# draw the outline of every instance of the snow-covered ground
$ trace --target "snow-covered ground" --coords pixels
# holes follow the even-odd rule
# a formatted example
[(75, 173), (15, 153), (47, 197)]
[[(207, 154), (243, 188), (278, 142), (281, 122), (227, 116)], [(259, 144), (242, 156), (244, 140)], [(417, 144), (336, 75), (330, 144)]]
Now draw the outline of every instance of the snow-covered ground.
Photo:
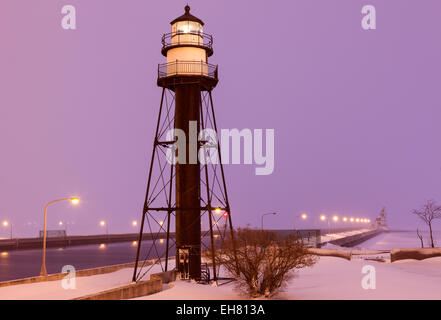
[[(389, 250), (399, 248), (420, 248), (421, 244), (415, 232), (411, 231), (407, 232), (391, 232), (383, 233), (362, 243), (358, 247), (365, 249), (380, 250)], [(441, 232), (435, 230), (434, 235), (435, 244), (441, 245)], [(421, 232), (423, 236), (425, 247), (429, 247), (429, 236), (428, 232)]]
[[(320, 257), (319, 262), (313, 267), (300, 270), (297, 277), (290, 282), (286, 290), (278, 295), (275, 299), (441, 299), (441, 258), (432, 258), (421, 261), (405, 260), (393, 263), (384, 263), (369, 261), (349, 261), (341, 258), (329, 257)], [(206, 300), (244, 299), (235, 290), (232, 283), (216, 287), (182, 281), (178, 281), (165, 286), (166, 290), (156, 294), (139, 298), (137, 299), (154, 300), (185, 299)], [(362, 277), (366, 275), (361, 272), (363, 266), (368, 264), (375, 267), (376, 275), (376, 289), (364, 290), (361, 285)]]
[[(412, 260), (403, 260), (392, 263), (388, 263), (365, 260), (349, 260), (333, 257), (320, 257), (316, 265), (298, 271), (297, 277), (290, 282), (286, 290), (278, 295), (275, 299), (441, 299), (441, 257), (431, 258), (420, 261)], [(64, 290), (60, 281), (51, 281), (38, 283), (18, 285), (0, 288), (0, 300), (11, 299), (70, 299), (129, 284), (131, 280), (133, 269), (127, 268), (112, 273), (86, 277), (80, 277), (76, 279), (76, 289)], [(142, 297), (137, 299), (215, 299), (219, 300), (232, 299), (244, 299), (234, 289), (234, 283), (217, 286), (205, 285), (183, 281), (178, 281), (164, 285), (164, 291), (153, 295)], [(393, 232), (382, 234), (363, 243), (357, 248), (344, 248), (352, 250), (356, 249), (369, 250), (387, 250), (403, 247), (419, 247), (419, 239), (411, 232)], [(366, 264), (375, 267), (376, 279), (376, 289), (363, 290), (361, 283), (363, 276), (362, 269)], [(149, 274), (161, 271), (159, 266), (155, 266), (148, 273), (144, 279), (149, 279)], [(329, 243), (326, 248), (342, 249)]]
[[(318, 263), (312, 267), (300, 270), (297, 277), (290, 282), (285, 292), (278, 295), (275, 299), (441, 299), (441, 258), (432, 258), (420, 261), (410, 260), (405, 260), (392, 263), (385, 263), (370, 261), (349, 261), (341, 258), (329, 257), (320, 257)], [(61, 281), (54, 281), (19, 285), (0, 288), (0, 299), (70, 299), (128, 284), (131, 282), (133, 268), (126, 268), (113, 273), (86, 277), (76, 278), (76, 289), (64, 290), (61, 285)], [(193, 299), (197, 300), (208, 299), (244, 299), (234, 289), (234, 283), (218, 286), (206, 285), (183, 281), (177, 281), (172, 283), (164, 285), (164, 291), (156, 294), (139, 298), (140, 299)], [(363, 266), (368, 264), (374, 266), (376, 273), (376, 289), (364, 290), (361, 285), (363, 275), (361, 271)], [(149, 273), (160, 271), (158, 265)]]

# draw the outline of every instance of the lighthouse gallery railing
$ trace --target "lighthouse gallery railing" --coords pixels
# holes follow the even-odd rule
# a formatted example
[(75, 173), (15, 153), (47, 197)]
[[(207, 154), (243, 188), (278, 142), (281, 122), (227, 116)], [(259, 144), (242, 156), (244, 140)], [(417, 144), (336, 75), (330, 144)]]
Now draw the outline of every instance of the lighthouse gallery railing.
[(174, 46), (187, 45), (199, 46), (207, 48), (212, 49), (213, 39), (211, 35), (203, 33), (195, 32), (185, 32), (187, 33), (179, 32), (172, 33), (167, 33), (162, 36), (162, 43), (163, 49), (169, 48)]
[(214, 65), (201, 61), (175, 61), (167, 63), (158, 65), (158, 78), (163, 78), (168, 76), (183, 75), (199, 75), (208, 77), (218, 80), (218, 66)]

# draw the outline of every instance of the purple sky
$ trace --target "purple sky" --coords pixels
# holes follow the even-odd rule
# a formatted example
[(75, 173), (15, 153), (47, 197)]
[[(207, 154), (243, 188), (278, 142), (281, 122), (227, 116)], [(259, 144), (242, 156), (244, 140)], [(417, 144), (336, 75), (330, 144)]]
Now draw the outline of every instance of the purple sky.
[[(261, 213), (277, 211), (280, 215), (264, 218), (267, 228), (292, 228), (292, 216), (304, 211), (316, 216), (322, 213), (374, 217), (386, 206), (391, 227), (414, 229), (418, 221), (409, 212), (431, 198), (441, 200), (441, 150), (440, 146), (441, 92), (440, 0), (385, 0), (205, 1), (189, 1), (193, 14), (205, 21), (205, 31), (214, 36), (214, 53), (209, 62), (219, 64), (220, 82), (213, 94), (219, 128), (275, 128), (275, 170), (271, 176), (255, 176), (253, 165), (227, 165), (226, 173), (234, 226), (259, 226)], [(43, 224), (43, 209), (46, 202), (58, 197), (78, 195), (83, 199), (79, 208), (62, 202), (50, 208), (48, 228), (55, 229), (59, 220), (75, 221), (68, 232), (78, 234), (104, 232), (97, 223), (102, 219), (109, 220), (109, 232), (132, 232), (131, 220), (140, 218), (161, 90), (156, 85), (157, 64), (166, 61), (160, 53), (160, 36), (170, 30), (169, 21), (182, 14), (186, 1), (60, 0), (31, 1), (1, 0), (0, 5), (0, 137), (1, 155), (0, 178), (0, 220), (11, 219), (16, 235), (35, 236)], [(67, 31), (60, 28), (61, 6), (72, 3), (77, 9), (77, 31)], [(365, 31), (361, 28), (361, 7), (367, 4), (375, 5), (377, 10), (377, 30)], [(8, 237), (8, 231), (1, 227), (0, 237)], [(313, 227), (311, 220), (300, 227)]]

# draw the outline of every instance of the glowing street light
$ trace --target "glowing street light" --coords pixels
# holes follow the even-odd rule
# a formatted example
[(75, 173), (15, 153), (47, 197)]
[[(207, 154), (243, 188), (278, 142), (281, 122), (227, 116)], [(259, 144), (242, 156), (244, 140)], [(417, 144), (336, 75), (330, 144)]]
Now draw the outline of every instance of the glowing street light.
[(301, 218), (302, 220), (306, 220), (308, 216), (307, 215), (306, 213), (303, 213), (299, 215), (294, 217), (294, 230), (296, 230), (296, 219)]
[(348, 221), (347, 217), (343, 217), (343, 222), (347, 222)]
[(339, 218), (338, 216), (333, 216), (332, 220), (335, 222), (338, 222)]
[(12, 223), (8, 222), (10, 221), (5, 220), (5, 222), (4, 220), (2, 224), (5, 228), (6, 227), (10, 226), (10, 238), (12, 241)]
[(68, 222), (59, 221), (58, 225), (61, 227), (64, 225), (65, 236), (66, 234), (67, 236), (67, 228)]
[(352, 216), (350, 219), (351, 224), (353, 221), (354, 223), (354, 218)]
[(46, 265), (46, 252), (47, 224), (47, 210), (50, 205), (56, 202), (65, 201), (71, 201), (72, 204), (76, 205), (80, 202), (78, 197), (73, 197), (71, 198), (67, 198), (57, 199), (50, 202), (45, 206), (44, 214), (44, 218), (43, 239), (43, 254), (42, 265), (41, 269), (40, 276), (47, 276)]
[(355, 220), (356, 223), (359, 223), (360, 221), (359, 217), (358, 219), (357, 217)]
[(105, 227), (106, 229), (106, 234), (108, 234), (108, 226), (105, 220), (101, 220), (99, 223), (99, 224), (101, 227)]
[(132, 226), (135, 227), (137, 226), (137, 221), (135, 220), (133, 221), (132, 222)]
[(325, 214), (322, 214), (320, 217), (320, 221), (325, 222), (327, 221), (328, 231), (329, 234), (330, 232), (331, 227), (330, 224), (330, 218), (329, 220)]

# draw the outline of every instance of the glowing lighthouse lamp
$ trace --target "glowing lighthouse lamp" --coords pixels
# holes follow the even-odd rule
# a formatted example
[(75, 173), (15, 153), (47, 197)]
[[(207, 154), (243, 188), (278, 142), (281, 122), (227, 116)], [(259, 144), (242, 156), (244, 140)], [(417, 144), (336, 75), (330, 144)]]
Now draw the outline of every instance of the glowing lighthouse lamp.
[(198, 18), (190, 14), (190, 8), (187, 4), (185, 8), (185, 14), (176, 19), (171, 22), (171, 32), (164, 35), (162, 39), (163, 48), (161, 53), (167, 57), (166, 71), (162, 70), (167, 76), (176, 75), (201, 75), (208, 76), (209, 71), (208, 58), (213, 54), (212, 45), (212, 35), (204, 35), (203, 30), (204, 23)]

